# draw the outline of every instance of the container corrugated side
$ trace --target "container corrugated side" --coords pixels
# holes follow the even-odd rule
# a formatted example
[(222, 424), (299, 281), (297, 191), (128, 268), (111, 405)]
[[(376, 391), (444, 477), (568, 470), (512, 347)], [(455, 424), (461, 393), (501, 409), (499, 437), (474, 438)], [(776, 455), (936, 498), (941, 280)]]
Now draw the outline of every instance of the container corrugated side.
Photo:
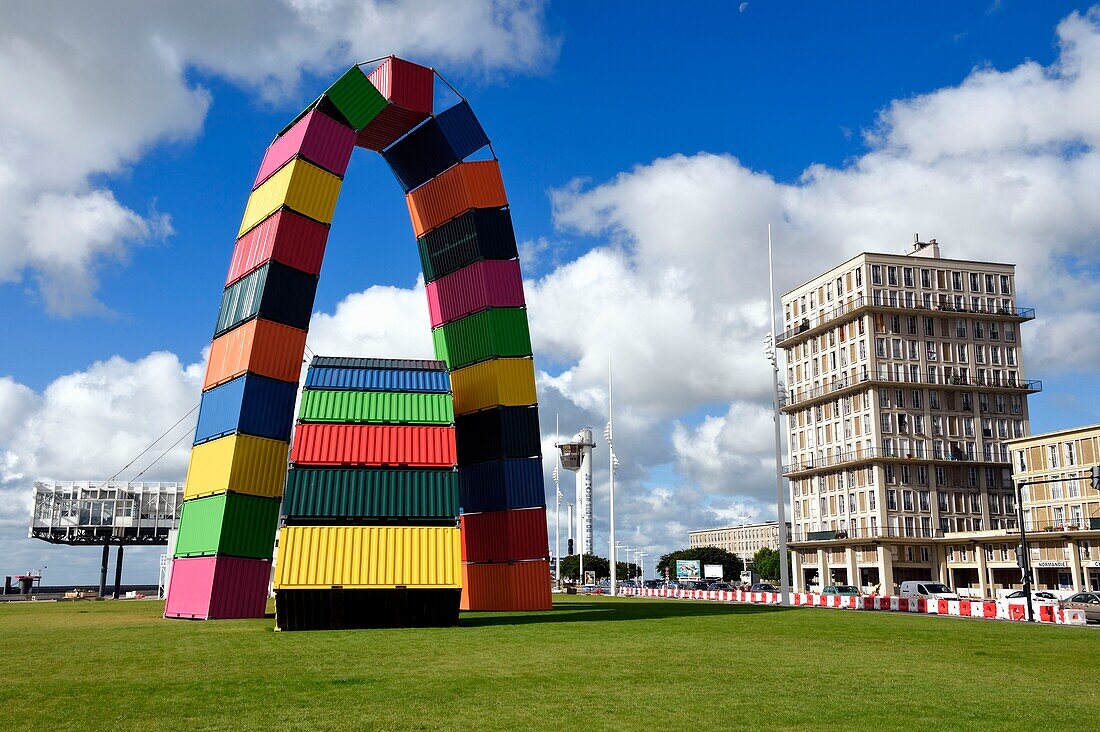
[(454, 397), (454, 408), (456, 415), (477, 411), (496, 406), (524, 406), (537, 404), (533, 363), (532, 359), (502, 358), (483, 362), (451, 372), (451, 380)]
[(288, 440), (292, 429), (294, 408), (297, 391), (297, 383), (280, 381), (252, 374), (247, 374), (202, 393), (194, 441), (197, 444), (229, 434), (238, 433), (279, 440)]
[(289, 267), (314, 275), (320, 271), (329, 231), (329, 227), (283, 208), (268, 217), (237, 240), (226, 279), (227, 287), (272, 259)]
[(271, 560), (280, 512), (279, 499), (224, 493), (183, 502), (174, 557), (218, 555)]
[(433, 107), (434, 73), (431, 69), (392, 57), (380, 64), (368, 77), (389, 103), (370, 122), (360, 129), (356, 145), (377, 151), (385, 149), (430, 115)]
[(435, 119), (455, 154), (458, 160), (462, 160), (489, 144), (490, 140), (466, 99), (438, 114)]
[(462, 558), (464, 562), (504, 562), (547, 558), (549, 554), (545, 508), (524, 509), (463, 515), (461, 520), (462, 540)]
[(532, 351), (526, 310), (522, 308), (491, 308), (451, 322), (433, 330), (433, 342), (436, 356), (446, 362), (450, 368), (455, 369), (493, 358), (532, 356)]
[(541, 457), (541, 438), (537, 406), (527, 407), (499, 407), (459, 416), (455, 423), (459, 466), (464, 466), (476, 463), (515, 458)]
[(284, 206), (294, 211), (324, 224), (331, 222), (342, 181), (335, 175), (299, 158), (285, 165), (252, 192), (247, 202), (238, 237)]
[(527, 458), (487, 462), (461, 466), (459, 470), (459, 500), (464, 514), (522, 508), (541, 507), (547, 505), (541, 458)]
[(452, 467), (456, 459), (454, 430), (450, 427), (422, 426), (319, 424), (299, 424), (296, 429), (291, 457), (291, 461), (299, 465), (358, 465), (432, 467)]
[(280, 168), (293, 158), (297, 156), (339, 177), (344, 175), (355, 145), (356, 132), (326, 115), (315, 107), (285, 132), (276, 138), (268, 147), (253, 185), (253, 189), (259, 186)]
[(524, 307), (525, 301), (519, 262), (515, 260), (484, 260), (452, 273), (426, 285), (430, 319), (433, 328), (464, 317), (469, 314), (489, 308)]
[(549, 610), (552, 606), (549, 564), (547, 559), (509, 564), (463, 564), (463, 589), (461, 609), (473, 611), (526, 611)]
[(318, 526), (287, 526), (280, 530), (274, 589), (347, 588), (459, 588), (461, 580), (460, 543), (459, 529), (446, 527)]
[(374, 518), (453, 519), (458, 513), (458, 474), (452, 469), (307, 468), (292, 468), (288, 473), (283, 505), (283, 513), (287, 524)]
[(308, 328), (317, 284), (317, 276), (305, 273), (273, 261), (268, 262), (225, 289), (215, 329), (216, 336), (254, 317), (259, 316), (275, 322), (304, 330)]
[(174, 559), (166, 598), (165, 617), (188, 619), (224, 619), (263, 618), (266, 612), (267, 592), (273, 564), (268, 560), (250, 559), (231, 557), (193, 557)]
[(419, 237), (471, 209), (478, 208), (502, 208), (508, 203), (497, 160), (464, 162), (454, 166), (427, 183), (406, 195), (406, 200), (415, 235)]
[(386, 98), (361, 70), (358, 66), (353, 66), (326, 90), (325, 95), (334, 105), (355, 130), (359, 130), (371, 122), (388, 104)]
[(454, 420), (452, 397), (448, 394), (323, 390), (305, 389), (302, 394), (298, 419), (309, 422), (358, 422), (450, 425)]
[(431, 282), (479, 261), (517, 259), (518, 251), (510, 213), (507, 208), (477, 208), (465, 213), (418, 238), (418, 250), (426, 282)]
[(214, 339), (211, 346), (203, 387), (204, 391), (248, 373), (289, 382), (297, 382), (301, 376), (302, 360), (306, 339), (306, 331), (272, 322), (261, 318), (256, 318)]
[(311, 368), (320, 367), (331, 367), (355, 369), (430, 371), (446, 372), (446, 365), (439, 360), (345, 357), (314, 356), (310, 363)]
[(268, 497), (281, 497), (286, 473), (288, 442), (242, 435), (232, 435), (195, 446), (192, 450), (185, 485), (185, 500), (228, 491)]
[(398, 181), (406, 192), (420, 186), (489, 143), (488, 139), (468, 103), (463, 100), (413, 130), (382, 153)]
[(449, 393), (451, 389), (449, 376), (446, 372), (430, 371), (409, 371), (389, 369), (375, 369), (312, 367), (307, 372), (305, 387), (309, 389), (331, 389), (377, 391), (391, 391), (437, 393)]

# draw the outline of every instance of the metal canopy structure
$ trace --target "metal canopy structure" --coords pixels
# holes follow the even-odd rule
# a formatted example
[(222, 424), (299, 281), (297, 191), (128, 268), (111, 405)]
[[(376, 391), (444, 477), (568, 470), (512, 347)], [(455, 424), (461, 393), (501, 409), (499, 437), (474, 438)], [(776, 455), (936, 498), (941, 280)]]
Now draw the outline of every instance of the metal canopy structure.
[(89, 546), (166, 545), (169, 531), (178, 529), (184, 489), (183, 482), (36, 481), (34, 487), (34, 506), (28, 536), (55, 544)]

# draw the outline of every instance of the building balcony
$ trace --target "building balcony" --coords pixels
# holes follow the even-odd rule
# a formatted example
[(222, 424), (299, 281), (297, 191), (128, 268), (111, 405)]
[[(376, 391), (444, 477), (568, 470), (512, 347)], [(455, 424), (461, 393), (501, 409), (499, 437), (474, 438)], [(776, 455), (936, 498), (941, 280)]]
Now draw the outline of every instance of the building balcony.
[(823, 401), (831, 400), (867, 387), (886, 385), (906, 385), (927, 388), (941, 388), (948, 390), (971, 391), (977, 389), (993, 392), (1028, 394), (1040, 392), (1043, 387), (1042, 382), (1037, 380), (999, 379), (985, 379), (976, 375), (965, 378), (956, 376), (948, 380), (936, 380), (899, 378), (888, 373), (877, 372), (855, 378), (848, 376), (841, 379), (835, 379), (826, 384), (806, 389), (787, 390), (780, 393), (779, 401), (781, 411), (788, 412)]
[(1005, 308), (997, 307), (993, 309), (963, 307), (958, 309), (953, 303), (937, 302), (928, 307), (921, 303), (915, 303), (908, 305), (903, 302), (891, 303), (887, 300), (874, 301), (869, 296), (860, 296), (812, 318), (805, 318), (798, 324), (779, 334), (776, 339), (778, 345), (788, 348), (835, 326), (838, 322), (845, 321), (866, 312), (884, 310), (890, 312), (923, 315), (931, 314), (958, 316), (972, 316), (987, 319), (1015, 322), (1024, 322), (1035, 318), (1035, 310), (1031, 308)]
[(782, 469), (785, 477), (803, 477), (840, 468), (853, 468), (876, 462), (909, 463), (917, 463), (939, 465), (954, 465), (963, 464), (972, 466), (985, 465), (1009, 466), (1009, 462), (991, 455), (969, 456), (961, 450), (953, 449), (943, 454), (922, 455), (907, 453), (903, 455), (893, 451), (888, 452), (880, 448), (863, 448), (855, 450), (829, 455), (823, 458), (798, 461), (784, 465)]
[(917, 527), (879, 527), (877, 528), (866, 528), (812, 531), (805, 532), (799, 529), (794, 530), (790, 536), (790, 545), (796, 545), (823, 543), (858, 544), (892, 539), (935, 540), (943, 537), (943, 531), (936, 529)]

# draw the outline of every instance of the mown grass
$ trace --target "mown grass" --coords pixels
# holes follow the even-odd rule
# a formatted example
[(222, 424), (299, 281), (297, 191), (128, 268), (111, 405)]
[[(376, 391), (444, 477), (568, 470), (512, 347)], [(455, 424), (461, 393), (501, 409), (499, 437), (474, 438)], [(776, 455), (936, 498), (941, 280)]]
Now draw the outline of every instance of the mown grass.
[(320, 729), (474, 729), (478, 730), (802, 728), (887, 729), (1093, 728), (1100, 709), (1100, 636), (1095, 629), (1034, 626), (881, 613), (769, 608), (686, 601), (562, 597), (551, 612), (524, 614), (464, 614), (459, 628), (293, 633), (275, 633), (272, 620), (200, 622), (162, 620), (162, 602), (138, 601), (0, 605), (0, 703), (14, 728), (172, 730), (213, 729), (315, 730)]

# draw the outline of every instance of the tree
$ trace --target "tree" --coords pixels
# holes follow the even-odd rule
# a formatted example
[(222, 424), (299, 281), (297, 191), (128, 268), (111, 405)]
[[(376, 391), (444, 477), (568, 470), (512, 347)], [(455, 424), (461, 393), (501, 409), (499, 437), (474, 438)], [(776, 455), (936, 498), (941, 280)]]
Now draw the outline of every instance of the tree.
[(669, 578), (675, 578), (675, 572), (676, 560), (699, 560), (701, 567), (710, 564), (722, 564), (724, 579), (729, 580), (738, 580), (743, 569), (743, 561), (735, 555), (723, 549), (716, 547), (700, 547), (689, 549), (685, 549), (662, 555), (657, 566), (658, 575), (662, 575), (667, 568)]
[[(774, 580), (778, 581), (780, 573), (780, 556), (778, 550), (766, 547), (763, 547), (753, 555), (753, 568), (761, 579)], [(790, 569), (790, 559), (788, 556), (788, 569)]]
[(634, 563), (622, 562), (616, 562), (617, 579), (620, 580), (629, 579), (639, 577), (640, 573), (638, 565)]
[[(595, 572), (596, 581), (610, 576), (610, 562), (605, 558), (590, 554), (584, 554), (584, 572)], [(579, 555), (573, 554), (561, 559), (561, 574), (563, 579), (579, 580)]]

